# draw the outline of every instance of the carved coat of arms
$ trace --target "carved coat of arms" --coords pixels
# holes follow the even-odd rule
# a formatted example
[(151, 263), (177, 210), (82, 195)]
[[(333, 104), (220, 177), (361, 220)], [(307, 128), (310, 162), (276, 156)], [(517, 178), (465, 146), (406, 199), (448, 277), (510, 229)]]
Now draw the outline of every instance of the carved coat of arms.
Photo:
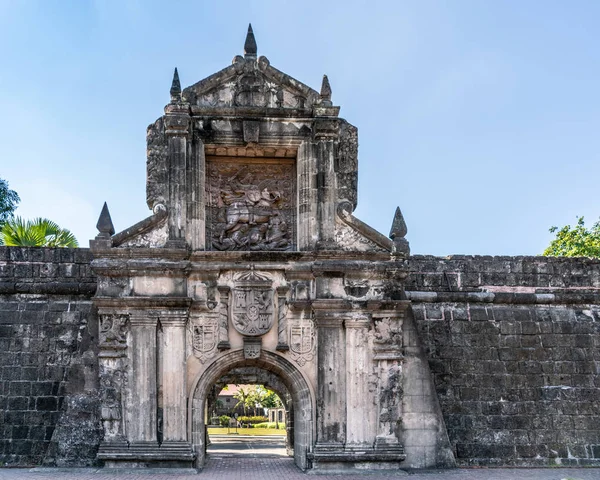
[(203, 363), (215, 353), (218, 340), (218, 327), (216, 321), (209, 321), (201, 324), (199, 323), (192, 324), (192, 345), (195, 356)]
[(292, 324), (290, 331), (290, 350), (294, 359), (300, 366), (304, 366), (308, 362), (312, 360), (314, 356), (315, 340), (313, 321), (305, 321)]
[(271, 286), (271, 282), (267, 277), (253, 272), (239, 276), (236, 286), (233, 290), (232, 315), (233, 325), (238, 332), (244, 335), (251, 336), (259, 336), (265, 334), (270, 330), (274, 323), (273, 294), (273, 290)]

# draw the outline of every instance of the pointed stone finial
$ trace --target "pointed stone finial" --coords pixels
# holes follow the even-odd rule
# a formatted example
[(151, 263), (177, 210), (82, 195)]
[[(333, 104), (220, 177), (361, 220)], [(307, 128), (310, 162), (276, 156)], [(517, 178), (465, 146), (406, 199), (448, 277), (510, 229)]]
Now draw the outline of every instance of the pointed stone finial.
[(320, 95), (321, 99), (330, 100), (331, 100), (331, 95), (332, 93), (330, 84), (327, 75), (323, 75), (322, 85), (321, 88)]
[(319, 104), (326, 106), (331, 106), (332, 104), (331, 100), (332, 92), (330, 84), (327, 75), (323, 75), (322, 86), (321, 85), (320, 96), (319, 94), (320, 99)]
[(180, 82), (177, 68), (175, 68), (171, 87), (170, 91), (171, 99), (172, 101), (176, 101), (181, 100), (181, 86)]
[(409, 242), (404, 238), (407, 233), (407, 227), (404, 219), (399, 207), (397, 207), (392, 225), (389, 236), (394, 242), (395, 249), (395, 253), (407, 255), (410, 253)]
[(249, 24), (248, 30), (244, 46), (244, 53), (246, 58), (250, 57), (255, 58), (257, 54), (257, 45), (251, 24)]
[(393, 240), (397, 238), (402, 238), (406, 236), (407, 232), (407, 227), (401, 211), (399, 207), (397, 207), (389, 236)]
[(107, 203), (105, 202), (98, 220), (96, 227), (100, 233), (97, 237), (109, 238), (114, 235), (115, 231), (108, 208)]

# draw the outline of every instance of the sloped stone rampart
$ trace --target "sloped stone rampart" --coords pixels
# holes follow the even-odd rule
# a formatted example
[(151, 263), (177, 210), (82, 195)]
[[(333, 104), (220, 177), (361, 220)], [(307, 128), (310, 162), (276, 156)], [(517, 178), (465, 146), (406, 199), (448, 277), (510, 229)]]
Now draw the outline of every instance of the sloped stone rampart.
[[(93, 379), (97, 377), (94, 354), (97, 325), (91, 301), (97, 285), (90, 269), (91, 253), (86, 249), (63, 249), (0, 247), (0, 463), (6, 465), (89, 465), (94, 460), (98, 442), (98, 402), (95, 396)], [(71, 425), (69, 438), (65, 438), (65, 425)]]
[(600, 465), (600, 306), (600, 261), (583, 258), (568, 259), (537, 257), (482, 257), (460, 256), (445, 258), (416, 256), (410, 259), (412, 274), (407, 283), (407, 294), (412, 302), (412, 310), (430, 365), (451, 443), (458, 463), (466, 465)]

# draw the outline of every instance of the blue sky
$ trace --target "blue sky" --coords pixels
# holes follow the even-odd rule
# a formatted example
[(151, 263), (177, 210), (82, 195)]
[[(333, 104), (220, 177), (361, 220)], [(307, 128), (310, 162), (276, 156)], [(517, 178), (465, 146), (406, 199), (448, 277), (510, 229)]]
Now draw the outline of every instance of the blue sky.
[(26, 217), (47, 216), (75, 233), (83, 247), (96, 234), (95, 225), (103, 203), (107, 200), (117, 232), (150, 215), (145, 203), (145, 128), (159, 116), (168, 100), (173, 68), (177, 66), (185, 87), (224, 67), (242, 50), (248, 22), (252, 22), (260, 54), (268, 57), (272, 65), (318, 90), (323, 73), (329, 75), (335, 104), (341, 106), (341, 115), (359, 128), (359, 217), (387, 235), (397, 204), (405, 215), (413, 254), (540, 254), (550, 240), (549, 226), (576, 223), (576, 215), (584, 215), (590, 224), (600, 216), (600, 2), (594, 1), (347, 1), (253, 1), (0, 0), (0, 104), (4, 110), (0, 120), (0, 174), (23, 198), (17, 213)]

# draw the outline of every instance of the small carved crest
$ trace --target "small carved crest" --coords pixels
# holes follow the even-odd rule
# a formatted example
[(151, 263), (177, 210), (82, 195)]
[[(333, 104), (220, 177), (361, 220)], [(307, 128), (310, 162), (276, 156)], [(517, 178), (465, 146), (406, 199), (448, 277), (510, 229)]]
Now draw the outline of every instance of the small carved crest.
[(301, 366), (303, 366), (314, 358), (315, 341), (314, 326), (312, 320), (305, 320), (292, 324), (290, 331), (290, 351), (295, 361)]
[(196, 323), (192, 325), (192, 345), (195, 356), (203, 363), (215, 353), (218, 340), (218, 328), (216, 320), (209, 320), (202, 323)]
[(257, 359), (260, 357), (262, 344), (261, 339), (248, 339), (248, 338), (244, 340), (244, 359)]

